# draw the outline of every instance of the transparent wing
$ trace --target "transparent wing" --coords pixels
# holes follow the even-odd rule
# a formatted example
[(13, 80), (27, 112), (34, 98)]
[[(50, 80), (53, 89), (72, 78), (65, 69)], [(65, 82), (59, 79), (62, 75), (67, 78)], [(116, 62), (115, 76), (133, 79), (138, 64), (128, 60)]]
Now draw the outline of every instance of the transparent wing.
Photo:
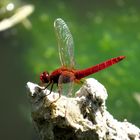
[(72, 82), (67, 83), (63, 83), (64, 79), (66, 78), (65, 75), (61, 74), (63, 75), (60, 75), (58, 82), (58, 93), (59, 91), (60, 95), (64, 95), (70, 97), (74, 96), (73, 95), (73, 90), (74, 80), (70, 81)]
[(74, 45), (72, 36), (70, 31), (68, 27), (64, 21), (60, 18), (56, 19), (54, 22), (54, 26), (57, 39), (58, 43), (59, 57), (60, 57), (61, 65), (64, 66), (68, 67), (69, 68), (73, 68), (74, 66)]
[[(60, 75), (58, 82), (58, 91), (60, 95), (64, 95), (70, 98), (71, 97), (73, 97), (73, 89), (74, 81), (72, 81), (68, 83), (64, 84), (63, 81), (65, 79), (65, 75), (61, 74), (63, 75)], [(68, 100), (67, 101), (65, 105), (65, 115), (67, 115), (67, 110), (70, 110), (71, 108), (71, 100), (70, 99)]]

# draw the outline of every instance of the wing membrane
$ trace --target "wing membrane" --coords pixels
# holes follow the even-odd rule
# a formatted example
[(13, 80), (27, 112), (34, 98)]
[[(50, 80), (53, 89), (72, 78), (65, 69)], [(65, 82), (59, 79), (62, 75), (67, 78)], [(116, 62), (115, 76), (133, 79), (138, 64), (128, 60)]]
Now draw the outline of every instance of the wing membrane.
[(74, 66), (74, 47), (73, 38), (69, 29), (65, 22), (60, 18), (56, 19), (54, 22), (54, 26), (57, 39), (58, 43), (59, 57), (60, 57), (61, 65), (64, 66), (68, 67), (69, 68), (73, 68)]
[(70, 97), (74, 96), (73, 95), (73, 89), (74, 81), (72, 81), (66, 84), (63, 83), (64, 78), (65, 80), (65, 75), (62, 74), (62, 76), (61, 74), (58, 80), (58, 90), (60, 93), (60, 94)]

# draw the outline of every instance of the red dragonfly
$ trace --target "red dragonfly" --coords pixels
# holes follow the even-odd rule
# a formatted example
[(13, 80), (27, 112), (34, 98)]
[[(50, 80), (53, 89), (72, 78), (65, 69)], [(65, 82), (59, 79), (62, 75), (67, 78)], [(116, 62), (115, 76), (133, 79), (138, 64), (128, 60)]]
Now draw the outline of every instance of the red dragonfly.
[(40, 79), (44, 84), (47, 83), (45, 89), (50, 86), (50, 94), (52, 90), (55, 83), (56, 84), (57, 84), (59, 92), (59, 99), (61, 94), (62, 88), (63, 90), (62, 85), (64, 83), (69, 83), (69, 92), (71, 92), (72, 87), (72, 83), (77, 82), (75, 83), (79, 83), (81, 79), (92, 74), (104, 69), (110, 66), (119, 62), (125, 58), (125, 56), (119, 56), (115, 58), (112, 58), (94, 66), (81, 70), (74, 69), (74, 45), (72, 36), (70, 31), (68, 27), (64, 21), (60, 18), (59, 18), (54, 21), (54, 28), (55, 30), (58, 43), (59, 57), (60, 57), (61, 65), (63, 65), (59, 68), (55, 70), (50, 74), (48, 72), (44, 72), (40, 75)]

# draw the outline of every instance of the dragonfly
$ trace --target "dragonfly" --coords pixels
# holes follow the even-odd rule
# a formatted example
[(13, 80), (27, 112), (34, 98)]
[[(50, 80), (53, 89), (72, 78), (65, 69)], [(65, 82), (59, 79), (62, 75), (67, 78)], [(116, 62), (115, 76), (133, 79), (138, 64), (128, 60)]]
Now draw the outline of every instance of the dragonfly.
[(58, 49), (61, 66), (62, 67), (58, 68), (51, 73), (50, 72), (50, 75), (48, 71), (43, 71), (45, 72), (41, 73), (40, 78), (41, 82), (46, 85), (44, 89), (48, 88), (50, 85), (50, 91), (49, 95), (52, 92), (54, 84), (56, 84), (58, 88), (58, 91), (59, 95), (58, 100), (61, 96), (62, 90), (63, 90), (63, 86), (61, 85), (68, 84), (69, 84), (68, 89), (69, 87), (68, 92), (70, 92), (72, 91), (73, 83), (81, 83), (83, 77), (84, 79), (85, 77), (100, 71), (113, 65), (119, 62), (125, 58), (125, 56), (120, 56), (113, 58), (110, 59), (96, 65), (81, 70), (77, 69), (74, 68), (75, 61), (74, 60), (74, 43), (72, 35), (65, 21), (60, 18), (57, 18), (54, 22), (54, 27), (58, 44)]

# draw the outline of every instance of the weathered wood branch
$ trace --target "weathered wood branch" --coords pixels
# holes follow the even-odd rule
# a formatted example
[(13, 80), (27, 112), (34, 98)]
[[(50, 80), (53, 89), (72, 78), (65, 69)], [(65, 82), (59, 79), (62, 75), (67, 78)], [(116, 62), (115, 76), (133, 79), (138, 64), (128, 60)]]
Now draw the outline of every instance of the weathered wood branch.
[(117, 121), (111, 114), (107, 111), (105, 102), (108, 96), (106, 90), (103, 85), (96, 80), (91, 78), (87, 79), (83, 85), (76, 94), (77, 97), (73, 98), (69, 98), (62, 95), (60, 99), (55, 102), (52, 102), (58, 98), (58, 93), (53, 92), (49, 95), (46, 95), (50, 92), (48, 90), (44, 90), (39, 86), (30, 82), (27, 83), (28, 94), (32, 107), (32, 119), (37, 130), (42, 140), (91, 140), (95, 139), (104, 140), (136, 140), (140, 139), (140, 129), (134, 125), (130, 123), (125, 120), (122, 122)]

